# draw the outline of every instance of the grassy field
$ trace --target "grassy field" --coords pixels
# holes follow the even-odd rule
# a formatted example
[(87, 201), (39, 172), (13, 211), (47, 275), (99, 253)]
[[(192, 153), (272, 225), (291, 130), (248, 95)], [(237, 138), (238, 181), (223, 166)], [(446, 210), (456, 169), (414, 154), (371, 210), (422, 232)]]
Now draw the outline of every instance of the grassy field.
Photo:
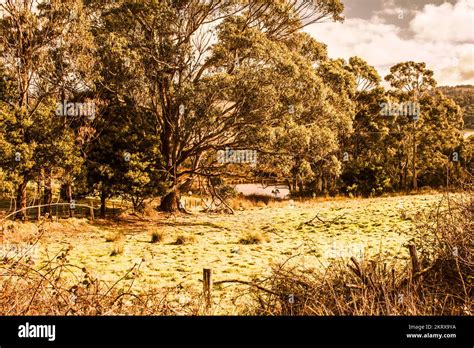
[[(273, 265), (285, 262), (309, 270), (326, 266), (331, 259), (380, 255), (395, 263), (408, 257), (408, 252), (404, 245), (412, 238), (416, 220), (439, 201), (441, 195), (404, 196), (366, 199), (338, 199), (330, 201), (298, 202), (283, 202), (268, 206), (237, 211), (235, 215), (209, 214), (195, 212), (191, 215), (168, 215), (160, 214), (142, 219), (134, 216), (125, 216), (116, 220), (97, 220), (93, 223), (83, 219), (71, 219), (58, 222), (48, 222), (38, 248), (35, 268), (40, 266), (63, 250), (68, 249), (70, 263), (86, 269), (100, 279), (112, 283), (124, 276), (133, 265), (140, 264), (139, 271), (133, 274), (134, 288), (145, 292), (155, 287), (199, 287), (203, 268), (212, 268), (215, 281), (231, 279), (248, 280), (265, 277)], [(20, 229), (24, 236), (37, 233), (37, 225), (32, 223), (14, 224), (14, 230)], [(236, 285), (217, 289), (216, 295), (223, 304), (230, 298)], [(154, 232), (158, 241), (151, 243)]]

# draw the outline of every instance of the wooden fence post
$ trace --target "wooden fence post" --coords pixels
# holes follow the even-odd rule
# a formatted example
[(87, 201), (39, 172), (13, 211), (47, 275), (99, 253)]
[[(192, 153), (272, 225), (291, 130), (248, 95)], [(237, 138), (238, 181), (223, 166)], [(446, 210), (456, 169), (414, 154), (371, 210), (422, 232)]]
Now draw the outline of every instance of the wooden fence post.
[(206, 310), (207, 310), (211, 309), (212, 303), (212, 271), (213, 270), (204, 268), (203, 271), (203, 292)]
[(90, 202), (89, 200), (89, 210), (90, 220), (93, 221), (94, 221), (94, 207), (92, 199)]
[(414, 275), (421, 271), (421, 269), (417, 254), (415, 245), (411, 244), (407, 246), (409, 250), (412, 263), (412, 274)]

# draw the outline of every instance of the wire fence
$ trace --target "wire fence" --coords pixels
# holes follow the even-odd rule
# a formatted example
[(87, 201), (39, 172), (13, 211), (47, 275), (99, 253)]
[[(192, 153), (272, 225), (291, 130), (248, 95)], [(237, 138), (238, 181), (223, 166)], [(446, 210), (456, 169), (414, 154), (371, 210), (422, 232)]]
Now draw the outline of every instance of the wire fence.
[(75, 203), (56, 203), (36, 205), (28, 206), (21, 209), (17, 209), (6, 213), (8, 214), (0, 219), (0, 224), (1, 224), (10, 219), (16, 219), (21, 215), (30, 220), (40, 220), (43, 218), (58, 219), (74, 217), (81, 218), (87, 218), (94, 220), (100, 209), (99, 207), (94, 207), (94, 205), (91, 201), (89, 204)]

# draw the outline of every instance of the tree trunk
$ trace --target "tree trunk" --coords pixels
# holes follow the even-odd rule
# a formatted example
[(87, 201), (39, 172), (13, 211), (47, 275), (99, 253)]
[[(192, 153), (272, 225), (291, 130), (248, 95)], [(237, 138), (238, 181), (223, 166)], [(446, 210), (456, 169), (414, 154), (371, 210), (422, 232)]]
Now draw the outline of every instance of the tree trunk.
[(41, 182), (42, 181), (38, 180), (37, 185), (37, 191), (38, 203), (35, 205), (39, 206), (37, 208), (37, 221), (40, 221), (41, 219)]
[(52, 188), (51, 171), (49, 170), (45, 170), (45, 184), (43, 200), (43, 205), (45, 205), (44, 209), (43, 207), (43, 212), (46, 213), (51, 214), (51, 206), (50, 206), (52, 202)]
[(169, 212), (173, 213), (174, 212), (179, 211), (179, 206), (178, 201), (179, 199), (176, 190), (172, 190), (172, 191), (163, 197), (162, 197), (159, 210), (165, 212)]
[[(417, 190), (418, 186), (417, 181), (417, 170), (416, 166), (417, 162), (417, 147), (416, 130), (417, 132), (416, 121), (417, 121), (414, 117), (412, 124), (413, 145), (413, 150), (412, 169), (413, 173), (412, 182), (413, 190)], [(414, 102), (417, 103), (418, 101), (418, 96), (416, 93)]]
[(408, 192), (410, 188), (409, 181), (409, 175), (408, 171), (409, 165), (409, 159), (407, 155), (403, 169), (403, 186), (406, 192)]
[(292, 192), (293, 187), (292, 189), (292, 186), (291, 181), (289, 179), (285, 179), (285, 182), (290, 192), (290, 196)]
[(398, 186), (398, 190), (402, 190), (404, 186), (403, 185), (403, 166), (401, 160), (399, 163), (399, 179)]
[(16, 210), (21, 210), (16, 214), (16, 218), (26, 222), (27, 218), (27, 213), (25, 208), (27, 207), (27, 183), (28, 181), (26, 179), (18, 186), (17, 191), (17, 196), (16, 200), (17, 204)]
[(106, 198), (107, 198), (105, 190), (102, 190), (101, 193), (101, 199), (100, 212), (100, 216), (101, 218), (105, 218), (106, 216)]
[[(72, 186), (69, 182), (67, 185), (66, 183), (66, 196), (69, 203), (72, 203), (73, 198), (72, 193)], [(74, 217), (74, 209), (71, 208), (71, 205), (69, 205), (69, 215), (71, 218)]]
[(414, 132), (413, 137), (413, 151), (412, 168), (413, 174), (412, 181), (412, 185), (414, 190), (417, 190), (418, 186), (417, 185), (417, 173), (416, 164), (417, 150), (416, 137)]
[(315, 187), (318, 194), (321, 194), (322, 192), (322, 180), (321, 176), (318, 176), (316, 180), (316, 182)]

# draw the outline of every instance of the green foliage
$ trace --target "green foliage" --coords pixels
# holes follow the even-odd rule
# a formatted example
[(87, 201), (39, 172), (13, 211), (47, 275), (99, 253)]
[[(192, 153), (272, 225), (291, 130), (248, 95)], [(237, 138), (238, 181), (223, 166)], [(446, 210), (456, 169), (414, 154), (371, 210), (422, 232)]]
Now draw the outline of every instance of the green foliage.
[[(410, 62), (398, 64), (391, 68), (391, 74), (385, 78), (398, 90), (385, 91), (380, 87), (358, 94), (357, 99), (359, 106), (354, 122), (355, 131), (352, 137), (348, 139), (345, 146), (353, 157), (345, 166), (341, 186), (347, 192), (354, 192), (370, 195), (391, 191), (406, 189), (412, 187), (408, 178), (413, 178), (413, 163), (416, 169), (415, 178), (417, 185), (436, 187), (446, 184), (446, 169), (451, 170), (451, 179), (462, 176), (462, 161), (452, 163), (451, 156), (456, 150), (459, 155), (462, 142), (462, 135), (461, 131), (463, 126), (461, 110), (449, 99), (438, 92), (425, 93), (436, 84), (432, 77), (432, 72), (424, 70), (424, 64)], [(399, 105), (405, 103), (418, 103), (420, 112), (416, 120), (411, 115), (382, 115), (381, 110), (384, 103)], [(416, 144), (416, 152), (413, 151), (414, 140)]]
[(464, 127), (470, 129), (474, 128), (474, 86), (466, 85), (462, 86), (448, 87), (438, 87), (438, 91), (439, 90), (446, 96), (452, 99), (462, 108), (464, 116)]
[[(62, 184), (65, 200), (99, 194), (104, 212), (107, 198), (121, 197), (132, 202), (135, 210), (142, 210), (145, 200), (163, 196), (161, 210), (178, 210), (179, 194), (198, 179), (216, 187), (214, 193), (225, 199), (236, 194), (225, 182), (226, 175), (271, 178), (288, 183), (293, 194), (321, 194), (341, 192), (372, 195), (424, 185), (437, 186), (444, 184), (447, 170), (455, 179), (465, 178), (472, 163), (471, 141), (464, 142), (460, 131), (463, 126), (461, 109), (450, 99), (435, 90), (436, 80), (424, 63), (403, 62), (393, 66), (385, 79), (394, 89), (387, 91), (380, 86), (381, 79), (376, 70), (361, 58), (352, 56), (349, 61), (328, 58), (327, 47), (301, 30), (305, 25), (324, 20), (342, 21), (343, 4), (338, 0), (320, 0), (308, 2), (248, 0), (230, 1), (107, 1), (43, 0), (33, 9), (30, 1), (9, 1), (0, 17), (0, 193), (15, 197), (20, 207), (25, 207), (28, 184), (39, 183), (45, 201), (52, 201), (51, 181)], [(226, 148), (258, 150), (258, 165), (224, 164), (217, 161), (217, 152)], [(56, 115), (57, 104), (68, 101), (77, 103), (90, 102), (97, 106), (95, 118)], [(419, 104), (419, 119), (381, 115), (381, 105), (385, 103), (400, 104), (409, 102)], [(454, 98), (469, 112), (471, 98), (464, 90)], [(450, 160), (454, 151), (460, 155), (458, 163)], [(217, 185), (210, 178), (223, 179)], [(444, 88), (445, 93), (453, 95), (451, 89)]]
[(73, 1), (43, 1), (34, 6), (32, 1), (9, 1), (3, 6), (0, 21), (0, 94), (0, 131), (0, 168), (9, 183), (9, 187), (1, 187), (11, 196), (16, 194), (17, 208), (26, 208), (26, 187), (30, 181), (48, 182), (54, 175), (70, 185), (78, 172), (82, 163), (79, 146), (81, 126), (85, 123), (74, 119), (69, 120), (56, 114), (57, 103), (67, 98), (73, 98), (93, 76), (89, 69), (93, 48), (91, 44), (87, 16), (81, 2)]

